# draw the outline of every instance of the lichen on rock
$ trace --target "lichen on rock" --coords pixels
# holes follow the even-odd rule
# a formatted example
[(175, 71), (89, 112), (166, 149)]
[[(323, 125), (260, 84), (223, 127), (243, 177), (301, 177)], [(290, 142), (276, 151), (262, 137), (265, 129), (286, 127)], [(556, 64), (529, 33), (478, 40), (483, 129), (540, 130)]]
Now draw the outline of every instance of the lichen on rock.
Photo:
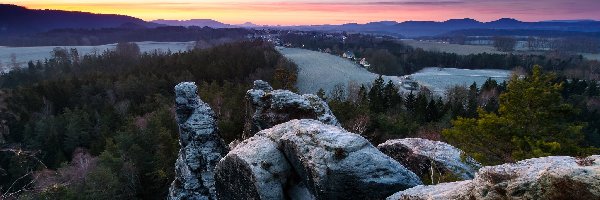
[(461, 150), (443, 142), (417, 138), (406, 138), (402, 139), (389, 140), (382, 144), (378, 145), (378, 149), (387, 155), (393, 158), (408, 168), (420, 177), (428, 177), (434, 174), (441, 174), (442, 176), (451, 177), (460, 180), (466, 180), (473, 179), (477, 171), (482, 165), (467, 155)]
[[(224, 197), (228, 199), (278, 199), (264, 197), (279, 197), (284, 196), (290, 199), (381, 199), (390, 195), (395, 191), (412, 187), (421, 184), (418, 177), (399, 163), (379, 151), (365, 139), (359, 135), (347, 132), (340, 127), (328, 125), (316, 120), (304, 119), (286, 122), (260, 132), (236, 146), (217, 166), (217, 189), (220, 197)], [(289, 166), (289, 170), (276, 170), (267, 172), (267, 169), (288, 169), (284, 166)], [(290, 176), (285, 182), (284, 176)]]
[(285, 199), (284, 187), (291, 172), (291, 167), (286, 160), (282, 152), (278, 150), (278, 144), (267, 137), (255, 136), (244, 141), (239, 144), (222, 159), (218, 164), (215, 171), (216, 183), (216, 188), (220, 199)]
[(402, 191), (390, 196), (387, 200), (400, 200), (463, 199), (579, 199), (583, 200), (592, 199), (600, 199), (600, 156), (595, 155), (584, 158), (577, 158), (565, 156), (556, 156), (528, 159), (519, 162), (481, 168), (474, 179), (465, 181), (426, 186), (419, 186)]
[(216, 191), (214, 185), (214, 168), (218, 162), (227, 151), (226, 147), (220, 137), (215, 115), (211, 108), (198, 97), (197, 90), (197, 86), (192, 82), (184, 82), (175, 86), (176, 104), (176, 117), (180, 135), (179, 142), (181, 146), (175, 166), (175, 170), (176, 176), (169, 190), (169, 199), (216, 199)]

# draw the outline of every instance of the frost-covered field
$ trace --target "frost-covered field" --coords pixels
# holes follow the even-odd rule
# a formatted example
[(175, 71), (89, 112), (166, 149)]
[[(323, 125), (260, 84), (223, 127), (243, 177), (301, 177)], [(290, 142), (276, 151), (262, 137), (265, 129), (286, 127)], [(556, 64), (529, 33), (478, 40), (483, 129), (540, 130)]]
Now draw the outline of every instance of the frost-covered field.
[[(299, 66), (298, 82), (297, 85), (301, 93), (315, 93), (321, 88), (327, 91), (332, 91), (337, 84), (344, 84), (346, 87), (350, 81), (354, 82), (358, 84), (370, 84), (378, 75), (370, 72), (354, 63), (346, 59), (334, 55), (302, 49), (290, 48), (278, 48), (281, 53)], [(501, 82), (505, 80), (509, 77), (510, 71), (506, 70), (473, 70), (450, 68), (426, 68), (410, 76), (415, 80), (421, 84), (426, 86), (439, 95), (443, 95), (445, 90), (450, 87), (456, 85), (463, 85), (467, 86), (476, 81), (479, 86), (489, 78), (495, 79)], [(384, 76), (384, 79), (398, 83), (402, 78), (393, 76)]]
[[(43, 60), (50, 57), (50, 53), (54, 48), (58, 47), (70, 49), (74, 48), (78, 50), (79, 55), (83, 56), (83, 55), (96, 52), (101, 53), (106, 50), (115, 48), (117, 44), (108, 44), (110, 45), (90, 46), (52, 46), (30, 47), (6, 47), (0, 46), (0, 62), (7, 66), (11, 61), (11, 54), (16, 55), (16, 61), (23, 66), (29, 61)], [(142, 52), (148, 52), (156, 50), (177, 52), (180, 51), (185, 51), (194, 46), (194, 42), (136, 42)]]
[(465, 45), (453, 44), (433, 42), (426, 41), (408, 40), (402, 40), (402, 42), (415, 48), (421, 48), (427, 51), (434, 51), (450, 53), (455, 53), (459, 55), (465, 55), (482, 53), (486, 53), (505, 54), (504, 52), (497, 51), (494, 47), (490, 46), (480, 45)]
[(600, 53), (593, 54), (587, 53), (583, 53), (585, 54), (582, 54), (585, 58), (591, 60), (595, 60), (600, 61)]
[(421, 84), (426, 86), (437, 94), (443, 94), (447, 88), (455, 85), (468, 86), (475, 82), (480, 86), (490, 77), (500, 83), (508, 79), (510, 75), (510, 71), (506, 70), (496, 70), (492, 69), (480, 70), (475, 70), (451, 68), (442, 68), (432, 67), (430, 68), (426, 68), (421, 70), (416, 73), (409, 75), (415, 80)]
[[(277, 48), (283, 55), (291, 60), (298, 65), (299, 70), (297, 86), (301, 93), (315, 93), (321, 88), (327, 91), (332, 91), (337, 84), (344, 84), (346, 89), (348, 83), (352, 81), (358, 84), (368, 84), (378, 77), (378, 75), (370, 72), (349, 60), (341, 57), (325, 53), (303, 49), (293, 48), (281, 48)], [(398, 77), (386, 77), (387, 80), (393, 79), (395, 81), (399, 80)]]

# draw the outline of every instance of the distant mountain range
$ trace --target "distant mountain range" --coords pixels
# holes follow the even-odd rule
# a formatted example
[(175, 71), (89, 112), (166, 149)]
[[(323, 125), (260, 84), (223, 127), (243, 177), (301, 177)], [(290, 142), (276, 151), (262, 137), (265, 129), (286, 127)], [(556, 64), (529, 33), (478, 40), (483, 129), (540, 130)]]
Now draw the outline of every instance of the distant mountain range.
[(443, 22), (427, 21), (408, 21), (399, 23), (392, 21), (373, 22), (365, 24), (360, 24), (352, 23), (340, 25), (322, 25), (300, 26), (283, 26), (278, 28), (286, 29), (307, 30), (336, 31), (343, 31), (388, 34), (413, 38), (418, 37), (439, 35), (454, 31), (473, 29), (531, 30), (561, 31), (574, 32), (600, 32), (600, 22), (591, 20), (563, 20), (536, 22), (524, 22), (509, 18), (503, 18), (495, 21), (487, 22), (482, 22), (472, 19), (466, 18), (464, 19), (451, 19)]
[(157, 20), (151, 21), (153, 23), (166, 25), (171, 26), (183, 26), (187, 27), (192, 26), (204, 27), (219, 28), (238, 28), (242, 27), (249, 28), (259, 27), (259, 26), (250, 22), (248, 22), (241, 24), (235, 25), (227, 24), (211, 19), (201, 19), (179, 20), (170, 20), (161, 19)]
[(159, 26), (158, 24), (147, 22), (137, 18), (123, 15), (101, 14), (96, 14), (84, 12), (79, 12), (55, 10), (34, 10), (19, 6), (4, 4), (0, 4), (0, 35), (14, 35), (34, 33), (47, 31), (55, 29), (76, 28), (85, 28), (83, 29), (94, 28), (127, 27), (134, 28), (154, 27)]

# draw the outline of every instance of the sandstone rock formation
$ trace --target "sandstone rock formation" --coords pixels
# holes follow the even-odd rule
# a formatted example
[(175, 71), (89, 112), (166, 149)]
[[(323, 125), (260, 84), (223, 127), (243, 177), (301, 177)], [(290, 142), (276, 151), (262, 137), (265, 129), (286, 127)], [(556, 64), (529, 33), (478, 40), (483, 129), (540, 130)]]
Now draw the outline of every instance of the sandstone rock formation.
[(219, 199), (285, 199), (284, 187), (291, 172), (291, 167), (286, 160), (283, 153), (279, 151), (277, 143), (268, 138), (260, 136), (256, 136), (246, 140), (239, 144), (223, 159), (218, 164), (216, 170), (216, 187), (218, 191)]
[(278, 124), (286, 122), (295, 119), (315, 119), (330, 125), (339, 126), (339, 123), (325, 102), (317, 96), (312, 94), (299, 95), (287, 90), (275, 90), (265, 81), (258, 80), (254, 82), (254, 87), (247, 92), (246, 98), (249, 103), (249, 106), (247, 115), (252, 117), (247, 120), (244, 136), (250, 137), (259, 131), (270, 128)]
[(537, 158), (525, 160), (516, 163), (485, 167), (480, 169), (473, 180), (440, 184), (428, 186), (419, 186), (394, 194), (387, 199), (392, 200), (412, 200), (455, 199), (574, 199), (600, 199), (600, 156), (596, 155), (585, 158), (576, 158), (564, 156), (556, 156)]
[[(217, 166), (217, 189), (219, 196), (229, 199), (277, 199), (268, 197), (286, 197), (292, 199), (382, 199), (392, 194), (394, 190), (401, 190), (421, 184), (419, 178), (396, 161), (380, 152), (363, 137), (346, 131), (338, 127), (324, 124), (316, 120), (302, 119), (287, 122), (262, 131), (240, 144), (225, 157)], [(231, 174), (237, 169), (241, 169), (242, 173)], [(310, 191), (309, 195), (302, 191)], [(292, 166), (290, 170), (286, 165)]]
[[(509, 164), (481, 168), (476, 172), (480, 165), (459, 150), (445, 143), (413, 138), (390, 140), (376, 148), (360, 135), (350, 133), (341, 128), (325, 102), (313, 95), (298, 95), (289, 91), (274, 90), (265, 82), (257, 80), (253, 89), (247, 92), (247, 97), (252, 105), (252, 131), (258, 131), (248, 139), (231, 143), (232, 150), (224, 156), (227, 148), (219, 136), (215, 116), (210, 107), (199, 99), (195, 83), (181, 83), (175, 87), (177, 120), (180, 130), (180, 150), (176, 164), (176, 176), (169, 191), (169, 199), (282, 199), (299, 200), (322, 199), (382, 199), (386, 197), (391, 200), (454, 199), (600, 199), (600, 155), (581, 158), (558, 156), (531, 159)], [(453, 175), (462, 179), (474, 179), (428, 186), (424, 186), (418, 176), (426, 176), (433, 167), (434, 171)]]
[(200, 100), (197, 93), (197, 86), (192, 82), (186, 82), (175, 85), (177, 122), (179, 127), (180, 137), (179, 142), (181, 146), (176, 163), (176, 176), (169, 190), (169, 199), (216, 199), (216, 192), (214, 186), (214, 168), (218, 162), (226, 152), (226, 147), (219, 134), (214, 113), (208, 105)]
[(466, 155), (463, 151), (443, 142), (429, 140), (418, 138), (407, 138), (403, 139), (390, 140), (378, 145), (378, 149), (387, 155), (393, 158), (408, 168), (420, 177), (428, 177), (434, 174), (442, 174), (442, 176), (451, 176), (456, 179), (463, 180), (473, 179), (477, 170), (482, 167), (477, 161)]

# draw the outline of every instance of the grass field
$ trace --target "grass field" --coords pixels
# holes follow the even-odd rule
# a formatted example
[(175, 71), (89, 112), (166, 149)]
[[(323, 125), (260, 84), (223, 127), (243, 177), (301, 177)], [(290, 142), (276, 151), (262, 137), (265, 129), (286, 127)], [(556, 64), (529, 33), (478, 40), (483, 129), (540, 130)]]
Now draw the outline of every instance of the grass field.
[(434, 51), (451, 53), (455, 53), (461, 55), (465, 55), (483, 53), (487, 53), (506, 54), (503, 52), (497, 51), (494, 47), (490, 46), (478, 45), (464, 45), (454, 44), (435, 42), (424, 41), (410, 40), (402, 40), (402, 42), (416, 48), (421, 48), (427, 51)]
[[(50, 58), (50, 54), (53, 49), (57, 47), (65, 48), (69, 49), (73, 48), (77, 49), (80, 56), (96, 52), (101, 53), (106, 50), (115, 48), (117, 44), (108, 44), (110, 45), (88, 46), (51, 46), (29, 47), (4, 47), (0, 46), (0, 62), (6, 66), (8, 66), (11, 61), (11, 54), (15, 55), (17, 63), (23, 66), (29, 61), (43, 60)], [(194, 42), (136, 42), (142, 52), (148, 52), (156, 50), (168, 51), (169, 50), (173, 52), (184, 51), (188, 50), (193, 46)]]
[[(297, 86), (301, 93), (315, 93), (321, 88), (328, 92), (333, 90), (336, 85), (341, 84), (346, 88), (349, 82), (354, 82), (358, 84), (369, 84), (378, 77), (378, 75), (370, 72), (351, 61), (341, 57), (325, 53), (303, 49), (293, 48), (280, 48), (277, 49), (286, 57), (298, 65), (299, 69)], [(397, 81), (399, 77), (386, 77), (387, 80)]]
[(584, 58), (591, 60), (595, 60), (600, 61), (600, 54), (594, 54), (584, 53), (586, 54), (582, 54)]
[[(347, 59), (342, 58), (338, 56), (304, 49), (290, 48), (278, 48), (281, 53), (298, 65), (299, 70), (297, 86), (301, 93), (315, 93), (321, 88), (328, 92), (332, 91), (336, 85), (341, 84), (346, 88), (349, 82), (353, 82), (357, 84), (371, 84), (378, 75), (368, 71)], [(447, 88), (456, 85), (461, 85), (468, 86), (475, 81), (479, 86), (489, 78), (493, 78), (501, 82), (507, 79), (510, 73), (508, 70), (474, 70), (450, 68), (432, 68), (426, 68), (410, 76), (420, 84), (428, 87), (437, 95), (443, 95)], [(402, 80), (399, 76), (383, 76), (386, 81), (391, 80), (397, 84)]]

